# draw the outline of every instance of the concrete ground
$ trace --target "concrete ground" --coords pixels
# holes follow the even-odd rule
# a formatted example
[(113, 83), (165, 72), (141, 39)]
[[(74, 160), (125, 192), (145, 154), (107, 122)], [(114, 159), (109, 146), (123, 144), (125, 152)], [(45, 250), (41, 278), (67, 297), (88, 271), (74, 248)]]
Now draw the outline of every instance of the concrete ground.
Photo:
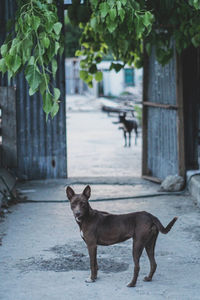
[[(133, 265), (131, 253), (132, 241), (130, 240), (120, 244), (107, 247), (99, 247), (98, 253), (99, 267), (99, 278), (95, 283), (89, 284), (84, 281), (89, 276), (89, 262), (86, 247), (80, 236), (79, 229), (73, 218), (68, 202), (63, 202), (23, 203), (14, 206), (9, 209), (9, 213), (1, 222), (1, 230), (2, 244), (0, 248), (0, 299), (7, 300), (40, 300), (44, 299), (53, 300), (81, 300), (91, 299), (104, 300), (108, 299), (123, 300), (133, 299), (155, 300), (159, 299), (195, 300), (200, 299), (200, 288), (199, 284), (200, 268), (200, 211), (194, 204), (190, 196), (186, 195), (166, 196), (124, 200), (91, 202), (93, 208), (109, 211), (115, 213), (122, 213), (134, 211), (146, 210), (156, 215), (165, 226), (174, 216), (180, 217), (168, 235), (159, 234), (156, 250), (156, 256), (158, 267), (151, 283), (142, 282), (143, 277), (148, 273), (149, 265), (145, 251), (141, 259), (141, 269), (137, 286), (133, 288), (127, 288), (126, 284), (130, 281), (133, 271)], [(112, 196), (124, 192), (125, 196), (132, 195), (131, 186), (107, 185), (106, 189)], [(34, 197), (38, 201), (44, 193), (51, 195), (50, 182), (43, 191), (39, 185)], [(98, 194), (103, 198), (103, 186), (92, 185), (92, 199)], [(58, 194), (65, 193), (64, 182), (57, 183)], [(138, 192), (144, 190), (148, 193), (149, 185), (140, 187), (136, 185)], [(73, 185), (77, 192), (81, 192), (85, 185)], [(156, 191), (156, 187), (152, 185), (152, 190)]]
[[(141, 151), (141, 138), (138, 142), (138, 146), (128, 149), (123, 148), (122, 132), (117, 129), (112, 120), (98, 111), (92, 112), (72, 111), (68, 116), (68, 125), (69, 171), (70, 178), (66, 180), (57, 180), (35, 181), (19, 183), (17, 187), (21, 194), (21, 199), (26, 196), (27, 200), (9, 208), (8, 213), (0, 219), (0, 299), (5, 300), (94, 300), (127, 300), (131, 299), (152, 300), (168, 299), (173, 300), (195, 300), (200, 299), (200, 209), (195, 205), (192, 197), (188, 194), (158, 196), (158, 185), (140, 179)], [(123, 213), (144, 210), (148, 211), (157, 216), (165, 226), (175, 216), (179, 216), (178, 220), (170, 232), (166, 235), (160, 234), (158, 240), (156, 248), (156, 258), (158, 266), (152, 282), (143, 282), (143, 277), (149, 272), (149, 264), (145, 251), (141, 258), (141, 268), (136, 288), (127, 288), (126, 284), (131, 280), (133, 272), (132, 249), (132, 239), (120, 244), (107, 247), (98, 247), (99, 277), (95, 283), (87, 284), (85, 280), (89, 274), (89, 262), (86, 247), (80, 236), (79, 229), (74, 219), (68, 202), (65, 195), (65, 186), (69, 184), (73, 186), (76, 192), (81, 192), (88, 182), (92, 187), (91, 207), (115, 213)], [(77, 121), (81, 121), (82, 132), (78, 126)], [(107, 140), (101, 141), (104, 136)], [(118, 199), (123, 196), (123, 200)]]

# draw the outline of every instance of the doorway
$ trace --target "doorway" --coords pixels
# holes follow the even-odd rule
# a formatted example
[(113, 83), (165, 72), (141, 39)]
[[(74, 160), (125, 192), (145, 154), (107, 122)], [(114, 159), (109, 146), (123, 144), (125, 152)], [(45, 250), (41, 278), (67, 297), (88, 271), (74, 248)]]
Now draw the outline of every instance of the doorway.
[(67, 103), (67, 135), (68, 163), (68, 177), (125, 177), (141, 177), (141, 129), (139, 126), (139, 132), (136, 146), (135, 143), (135, 132), (132, 132), (132, 143), (131, 147), (124, 147), (124, 143), (123, 132), (120, 128), (118, 113), (107, 113), (102, 111), (102, 104), (105, 98), (95, 98), (84, 95), (67, 95), (66, 99)]

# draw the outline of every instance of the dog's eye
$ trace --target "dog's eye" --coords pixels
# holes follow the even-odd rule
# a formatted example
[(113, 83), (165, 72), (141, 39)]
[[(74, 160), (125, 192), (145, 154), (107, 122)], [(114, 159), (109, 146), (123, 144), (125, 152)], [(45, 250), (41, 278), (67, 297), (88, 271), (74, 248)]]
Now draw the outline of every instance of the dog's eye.
[(85, 202), (81, 202), (80, 205), (82, 207), (86, 206), (85, 205)]

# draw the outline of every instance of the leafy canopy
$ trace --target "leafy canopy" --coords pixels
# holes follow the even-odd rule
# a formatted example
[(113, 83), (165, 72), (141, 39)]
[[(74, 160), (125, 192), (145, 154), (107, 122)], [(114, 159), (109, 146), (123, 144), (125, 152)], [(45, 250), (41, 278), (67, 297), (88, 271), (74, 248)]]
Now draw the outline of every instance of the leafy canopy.
[[(115, 60), (111, 64), (110, 69), (114, 69), (118, 71), (126, 64), (133, 65), (140, 68), (143, 64), (143, 60), (144, 44), (148, 55), (151, 51), (153, 45), (155, 47), (156, 55), (158, 62), (164, 65), (171, 59), (174, 50), (172, 40), (175, 40), (176, 50), (180, 53), (186, 48), (192, 45), (196, 47), (200, 46), (200, 0), (135, 0), (86, 0), (82, 6), (79, 0), (72, 0), (73, 4), (69, 11), (69, 17), (72, 23), (80, 26), (84, 30), (80, 39), (81, 49), (76, 52), (76, 55), (82, 57), (80, 77), (84, 80), (91, 86), (94, 77), (97, 81), (102, 79), (102, 74), (98, 70), (97, 64), (101, 62), (103, 57), (111, 51)], [(80, 16), (80, 8), (85, 17), (84, 21)], [(122, 64), (116, 62), (121, 60)]]
[(63, 47), (61, 44), (61, 34), (62, 24), (58, 21), (57, 8), (55, 3), (50, 0), (18, 0), (18, 11), (17, 9), (14, 25), (14, 31), (12, 25), (3, 46), (2, 44), (1, 49), (0, 70), (3, 74), (8, 71), (8, 78), (9, 80), (23, 69), (25, 74), (25, 77), (29, 85), (29, 94), (32, 95), (39, 90), (42, 95), (43, 101), (43, 109), (48, 117), (49, 112), (53, 118), (59, 110), (59, 104), (60, 93), (59, 89), (53, 86), (52, 83), (57, 71), (57, 62), (56, 58), (57, 54), (63, 52)]
[[(68, 10), (68, 15), (73, 25), (79, 25), (82, 31), (80, 41), (82, 48), (75, 53), (82, 58), (80, 76), (90, 87), (94, 78), (98, 81), (102, 80), (102, 74), (98, 69), (98, 65), (105, 55), (112, 53), (114, 60), (109, 68), (118, 71), (126, 64), (142, 67), (143, 61), (144, 44), (148, 55), (154, 45), (157, 59), (163, 66), (169, 61), (173, 54), (173, 45), (172, 40), (174, 40), (177, 50), (180, 54), (184, 49), (192, 45), (196, 47), (200, 46), (200, 0), (94, 0), (85, 0), (83, 5), (80, 0), (72, 0), (72, 4)], [(8, 72), (8, 79), (14, 76), (23, 69), (30, 88), (28, 93), (32, 95), (39, 90), (43, 98), (43, 108), (46, 114), (50, 113), (52, 117), (58, 112), (59, 106), (60, 91), (52, 85), (52, 77), (56, 77), (57, 65), (56, 55), (63, 52), (61, 29), (63, 25), (58, 21), (56, 0), (18, 0), (18, 9), (16, 14), (14, 30), (8, 34), (5, 43), (1, 46), (0, 73)]]

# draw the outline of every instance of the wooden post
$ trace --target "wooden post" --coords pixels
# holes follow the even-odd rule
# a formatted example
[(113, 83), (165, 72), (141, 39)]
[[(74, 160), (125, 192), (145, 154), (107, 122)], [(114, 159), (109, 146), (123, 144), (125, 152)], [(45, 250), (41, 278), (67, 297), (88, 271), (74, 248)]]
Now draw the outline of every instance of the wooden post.
[(177, 138), (178, 148), (177, 146), (178, 154), (178, 161), (179, 175), (185, 177), (186, 168), (185, 163), (185, 151), (184, 130), (184, 121), (183, 100), (183, 76), (182, 67), (181, 56), (176, 53), (176, 97), (178, 109), (177, 114)]
[[(147, 126), (148, 122), (147, 115), (147, 108), (144, 104), (143, 106), (142, 117), (142, 132), (143, 136), (142, 149), (142, 176), (147, 175), (149, 175), (147, 163), (148, 157), (148, 151), (147, 132)], [(147, 53), (144, 53), (144, 59), (143, 78), (143, 102), (145, 102), (148, 100), (147, 97), (148, 91), (147, 93), (148, 87), (148, 58)]]

